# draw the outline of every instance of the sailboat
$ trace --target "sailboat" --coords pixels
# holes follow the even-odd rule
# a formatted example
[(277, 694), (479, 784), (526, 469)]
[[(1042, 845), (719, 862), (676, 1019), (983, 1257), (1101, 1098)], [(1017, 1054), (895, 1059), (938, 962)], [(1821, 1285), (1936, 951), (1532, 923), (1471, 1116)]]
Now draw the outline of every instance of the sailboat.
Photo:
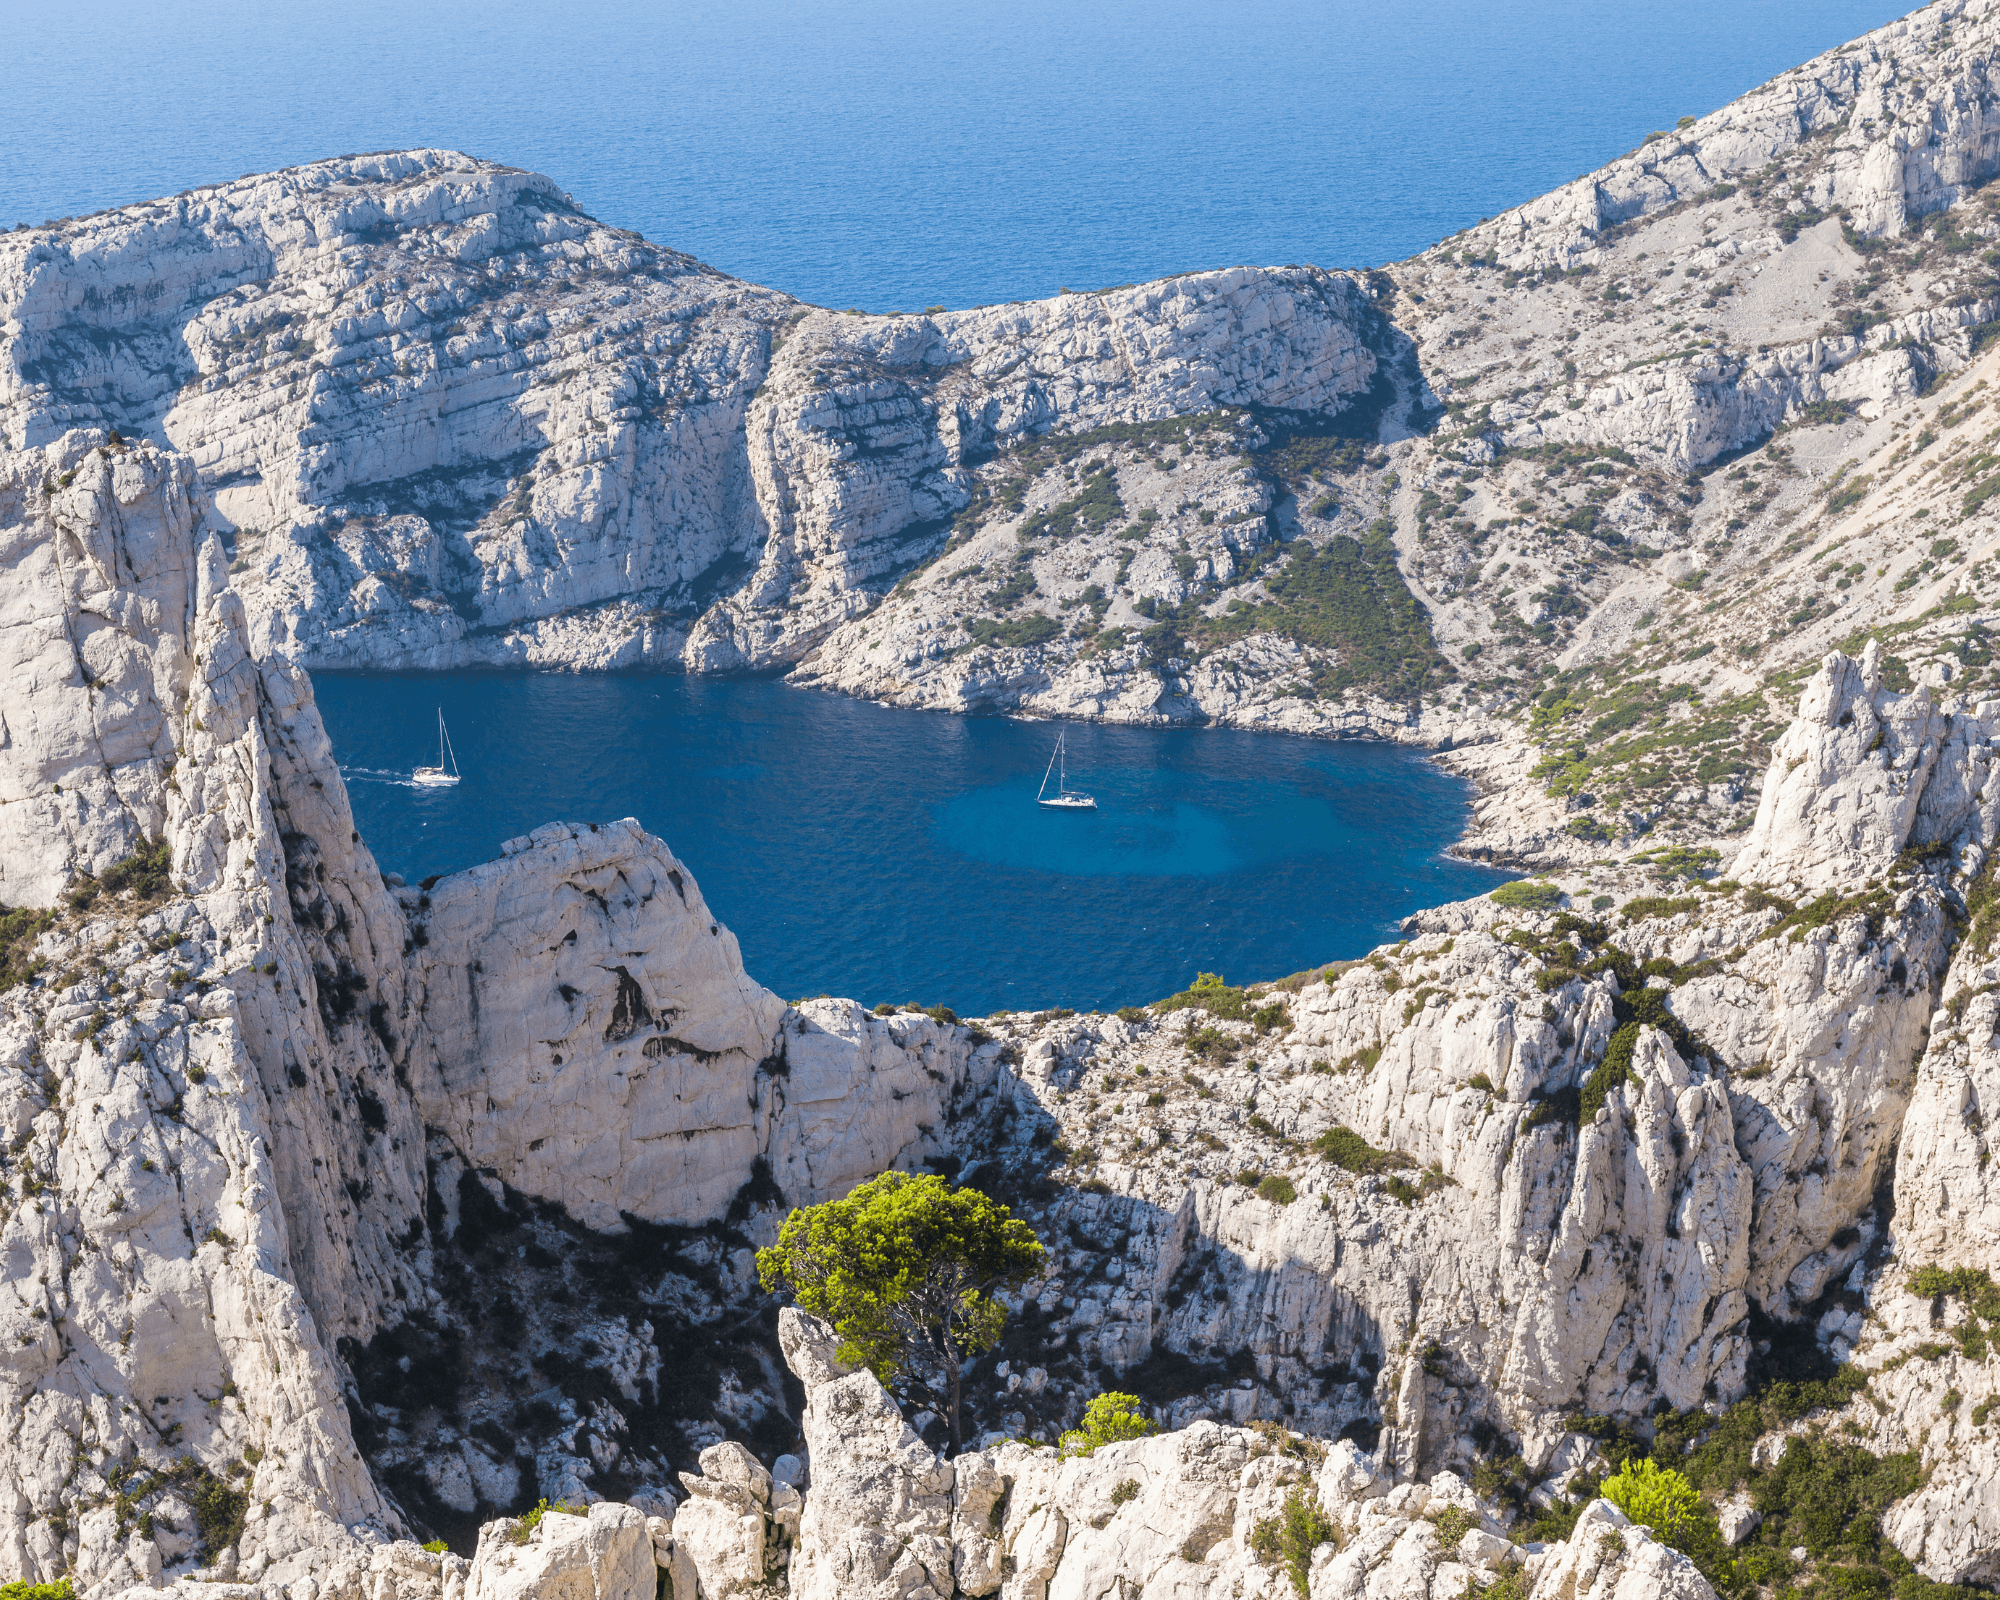
[[(437, 715), (440, 740), (439, 764), (435, 766), (419, 766), (413, 770), (411, 782), (417, 786), (456, 786), (460, 781), (454, 751), (451, 747), (440, 707)], [(449, 771), (445, 764), (448, 756), (450, 761)]]
[[(1060, 734), (1037, 798), (1037, 803), (1043, 807), (1061, 809), (1096, 809), (1096, 800), (1089, 794), (1067, 788), (1064, 735)], [(1058, 792), (1052, 796), (1046, 794), (1050, 773), (1057, 773)]]

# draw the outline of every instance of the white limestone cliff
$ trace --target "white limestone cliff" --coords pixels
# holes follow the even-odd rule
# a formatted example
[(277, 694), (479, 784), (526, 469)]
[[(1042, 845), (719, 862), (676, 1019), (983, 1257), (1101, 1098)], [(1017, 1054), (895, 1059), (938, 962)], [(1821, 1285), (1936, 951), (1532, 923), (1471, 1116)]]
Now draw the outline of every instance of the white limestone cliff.
[(0, 1222), (11, 1308), (0, 1402), (16, 1444), (0, 1454), (0, 1550), (13, 1573), (106, 1591), (183, 1576), (204, 1552), (218, 1579), (369, 1587), (373, 1547), (405, 1526), (370, 1474), (349, 1426), (353, 1362), (376, 1333), (438, 1309), (431, 1227), (448, 1227), (433, 1172), (473, 1169), (597, 1228), (718, 1216), (760, 1160), (804, 1197), (822, 1197), (921, 1149), (961, 1084), (993, 1070), (995, 1056), (927, 1018), (878, 1019), (836, 1001), (793, 1012), (743, 974), (736, 948), (666, 847), (629, 824), (547, 828), (494, 864), (397, 898), (361, 846), (302, 672), (252, 660), (218, 540), (196, 528), (182, 459), (73, 432), (49, 447), (8, 457), (0, 533), (20, 575), (7, 624), (18, 670), (6, 701), (4, 874), (10, 901), (57, 906), (13, 958), (41, 966), (0, 995), (10, 1152)]
[[(1254, 1377), (1222, 1413), (1246, 1420), (1286, 1396), (1292, 1420), (1325, 1437), (1375, 1412), (1383, 1483), (1441, 1495), (1440, 1474), (1469, 1465), (1474, 1432), (1497, 1423), (1532, 1444), (1541, 1466), (1579, 1407), (1635, 1417), (1663, 1397), (1677, 1409), (1737, 1391), (1750, 1306), (1793, 1317), (1850, 1274), (1881, 1234), (1870, 1213), (1912, 1103), (1908, 1073), (1944, 971), (1951, 906), (1932, 871), (1977, 864), (1991, 846), (1981, 725), (1835, 656), (1807, 689), (1746, 851), (1788, 882), (1897, 880), (1815, 918), (1707, 891), (1690, 910), (1645, 914), (1610, 933), (1494, 909), (1460, 913), (1452, 933), (1426, 936), (1289, 993), (1277, 1034), (1210, 1018), (1235, 1043), (1199, 1080), (1224, 1105), (1252, 1101), (1256, 1118), (1216, 1117), (1183, 1078), (1195, 1014), (1006, 1024), (976, 1049), (966, 1030), (844, 1002), (792, 1008), (762, 991), (681, 862), (630, 824), (556, 825), (429, 889), (390, 890), (356, 840), (308, 693), (296, 671), (244, 655), (215, 542), (193, 553), (193, 529), (158, 487), (181, 469), (150, 449), (76, 435), (40, 454), (13, 502), (15, 548), (71, 537), (97, 541), (102, 565), (57, 598), (46, 636), (72, 614), (166, 621), (108, 632), (63, 695), (102, 696), (155, 732), (141, 758), (173, 782), (78, 810), (66, 882), (149, 839), (155, 814), (171, 860), (170, 892), (137, 902), (113, 886), (43, 937), (44, 957), (72, 969), (6, 993), (16, 1126), (29, 1137), (5, 1234), (17, 1240), (13, 1561), (30, 1576), (76, 1570), (88, 1588), (172, 1579), (196, 1544), (183, 1472), (243, 1483), (247, 1513), (217, 1576), (373, 1582), (382, 1538), (400, 1531), (349, 1430), (343, 1359), (414, 1311), (445, 1315), (443, 1256), (455, 1213), (424, 1221), (448, 1168), (549, 1205), (587, 1230), (708, 1219), (737, 1198), (756, 1160), (794, 1201), (839, 1193), (882, 1166), (933, 1156), (1028, 1166), (1053, 1125), (1072, 1146), (1103, 1143), (1094, 1183), (1031, 1213), (1046, 1236), (1096, 1242), (1065, 1254), (1036, 1293), (1044, 1326), (1119, 1373), (1163, 1350), (1246, 1352)], [(776, 1484), (733, 1443), (705, 1450), (668, 1560), (692, 1565), (705, 1592), (879, 1582), (945, 1595), (1002, 1568), (1011, 1541), (1059, 1575), (1125, 1570), (1147, 1549), (1134, 1528), (1094, 1544), (1103, 1485), (1011, 1445), (963, 1481), (991, 1512), (1008, 1473), (1046, 1476), (1066, 1521), (1025, 1522), (1003, 1539), (956, 1506), (957, 1467), (940, 1467), (870, 1377), (819, 1379), (825, 1363), (790, 1321), (786, 1341), (812, 1395), (803, 1424), (815, 1482), (792, 1531)], [(1244, 1583), (1270, 1587), (1246, 1550), (1293, 1478), (1204, 1423), (1138, 1448), (1130, 1461), (1162, 1582), (1217, 1581), (1174, 1564), (1203, 1502), (1188, 1484), (1232, 1482), (1234, 1553), (1218, 1559)], [(1326, 1581), (1347, 1585), (1379, 1555), (1413, 1594), (1463, 1582), (1416, 1521), (1354, 1529)], [(1411, 1195), (1297, 1153), (1343, 1125), (1410, 1161)], [(1928, 756), (1886, 802), (1879, 751), (1848, 749), (1841, 707), (1855, 704)], [(1911, 1131), (1908, 1185), (1983, 1173), (1942, 1119)], [(1626, 1075), (1572, 1125), (1625, 1012), (1655, 990), (1628, 963), (1660, 962), (1668, 988), (1623, 1036)], [(1164, 1086), (1156, 1104), (1080, 1122), (1076, 1092), (1107, 1072)], [(1661, 1582), (1664, 1555), (1601, 1562), (1564, 1580), (1580, 1593)], [(21, 804), (46, 804), (75, 769), (16, 739)], [(1226, 1180), (1246, 1163), (1291, 1170), (1289, 1204)], [(562, 1481), (587, 1484), (599, 1434), (581, 1432)], [(122, 1523), (116, 1485), (157, 1515), (151, 1539)], [(26, 1464), (83, 1451), (83, 1479), (34, 1476)], [(146, 526), (166, 559), (143, 567), (125, 549)], [(1950, 1031), (1935, 1029), (1925, 1084), (1945, 1073)], [(1926, 1566), (1962, 1569), (1977, 1528)], [(32, 492), (52, 475), (110, 498)], [(111, 698), (143, 661), (151, 694)], [(1940, 851), (1941, 869), (1909, 862), (1913, 837)], [(190, 1446), (193, 1468), (164, 1453), (163, 1434)]]
[[(1575, 185), (1379, 276), (1242, 268), (1055, 301), (899, 318), (817, 312), (581, 216), (550, 180), (439, 151), (345, 158), (0, 239), (1, 902), (52, 913), (7, 959), (41, 964), (1, 994), (0, 1574), (219, 1600), (626, 1599), (669, 1572), (678, 1600), (798, 1591), (1086, 1600), (1117, 1587), (1283, 1600), (1250, 1532), (1308, 1485), (1342, 1531), (1313, 1561), (1309, 1600), (1457, 1595), (1516, 1559), (1461, 1474), (1514, 1453), (1545, 1495), (1593, 1458), (1568, 1418), (1726, 1405), (1786, 1321), (1871, 1375), (1870, 1399), (1797, 1425), (1916, 1454), (1926, 1478), (1882, 1518), (1895, 1545), (1938, 1582), (2000, 1580), (1987, 1331), (1963, 1294), (1914, 1295), (1918, 1269), (1988, 1270), (2000, 1233), (1984, 1105), (1996, 1087), (1994, 702), (1973, 693), (1995, 536), (1963, 422), (1989, 403), (1977, 334), (2000, 305), (1966, 253), (2000, 223), (1967, 198), (1988, 176), (1993, 8), (1947, 0), (1787, 76)], [(899, 704), (1479, 742), (1483, 848), (1573, 864), (1611, 849), (1669, 880), (1558, 916), (1475, 902), (1413, 918), (1409, 940), (1234, 1006), (954, 1024), (827, 999), (789, 1007), (756, 983), (683, 862), (631, 822), (554, 823), (426, 889), (385, 883), (357, 833), (303, 674), (288, 663), (759, 666)], [(758, 1298), (751, 1249), (778, 1211), (923, 1162), (1016, 1196), (1053, 1258), (1013, 1322), (1023, 1349), (974, 1375), (985, 1447), (944, 1461), (868, 1375), (840, 1373), (817, 1332)], [(1769, 762), (1753, 820), (1740, 771), (1628, 807), (1544, 787), (1531, 745), (1562, 755), (1564, 703), (1598, 669), (1684, 732), (1701, 703), (1784, 694), (1782, 735), (1754, 709), (1688, 748)], [(1272, 602), (1276, 557), (1367, 540), (1449, 659), (1416, 698), (1346, 674), (1352, 649), (1266, 629), (1176, 656), (1177, 636)], [(1596, 1505), (1534, 1566), (1537, 1597), (1708, 1593), (1689, 1565)], [(1017, 1441), (1071, 1422), (1090, 1391), (1143, 1373), (1172, 1432), (1073, 1462)], [(1639, 846), (1650, 829), (1733, 846), (1724, 876), (1685, 873)], [(1305, 468), (1246, 465), (1290, 415), (1323, 453)], [(1095, 477), (1127, 520), (1045, 527)], [(1623, 728), (1618, 706), (1574, 713), (1579, 756)], [(1911, 659), (1826, 649), (1875, 629)], [(402, 1536), (437, 1526), (473, 1555), (440, 1557)], [(983, 586), (1010, 572), (1032, 593), (1006, 613)], [(1745, 463), (1700, 485), (1679, 475), (1739, 450)], [(543, 1497), (585, 1509), (503, 1521)], [(793, 1416), (776, 1346), (807, 1391)], [(797, 1433), (803, 1458), (749, 1448)]]
[(0, 239), (0, 440), (34, 449), (78, 424), (117, 429), (186, 451), (215, 524), (231, 535), (254, 648), (314, 666), (520, 662), (599, 667), (649, 662), (726, 669), (790, 662), (871, 599), (865, 589), (936, 544), (935, 526), (966, 504), (967, 461), (1057, 422), (1073, 428), (1252, 404), (1336, 412), (1371, 385), (1384, 335), (1352, 279), (1311, 269), (1228, 269), (1105, 294), (918, 317), (856, 318), (813, 310), (582, 216), (549, 179), (449, 152), (425, 150), (321, 162)]

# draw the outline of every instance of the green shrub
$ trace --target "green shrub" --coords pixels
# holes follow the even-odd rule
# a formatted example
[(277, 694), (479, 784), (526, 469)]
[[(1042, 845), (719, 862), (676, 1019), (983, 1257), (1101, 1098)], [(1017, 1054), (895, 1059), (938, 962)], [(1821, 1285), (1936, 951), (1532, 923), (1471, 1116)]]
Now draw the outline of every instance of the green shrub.
[(1561, 905), (1565, 896), (1559, 886), (1546, 880), (1518, 880), (1500, 886), (1491, 892), (1490, 897), (1495, 904), (1507, 909), (1538, 912), (1557, 910)]
[(1907, 1285), (1911, 1293), (1926, 1298), (1948, 1297), (1958, 1299), (1977, 1315), (1990, 1321), (2000, 1320), (2000, 1286), (1996, 1286), (1987, 1270), (1970, 1268), (1948, 1269), (1931, 1266), (1919, 1270), (1911, 1276)]
[(230, 1487), (204, 1468), (187, 1487), (188, 1495), (205, 1552), (211, 1559), (234, 1545), (243, 1531), (250, 1499), (248, 1491)]
[(1455, 1186), (1455, 1181), (1443, 1172), (1440, 1165), (1434, 1164), (1422, 1171), (1414, 1184), (1398, 1174), (1389, 1176), (1384, 1187), (1389, 1196), (1405, 1206), (1413, 1206), (1444, 1187)]
[(1641, 1024), (1633, 1021), (1620, 1027), (1613, 1033), (1602, 1062), (1590, 1073), (1581, 1089), (1579, 1107), (1579, 1126), (1588, 1127), (1595, 1119), (1611, 1089), (1635, 1080), (1631, 1064)]
[(922, 1395), (942, 1415), (955, 1451), (959, 1445), (962, 1363), (999, 1341), (1007, 1313), (1000, 1289), (1018, 1289), (1042, 1273), (1044, 1250), (1031, 1229), (1004, 1206), (969, 1188), (953, 1189), (937, 1175), (914, 1176), (890, 1170), (840, 1199), (792, 1211), (773, 1246), (756, 1253), (760, 1281), (766, 1290), (788, 1289), (801, 1309), (828, 1321), (841, 1338), (841, 1359), (868, 1367), (880, 1382), (906, 1396)]
[(1380, 517), (1357, 539), (1342, 534), (1315, 548), (1307, 539), (1266, 547), (1272, 558), (1287, 552), (1282, 564), (1262, 576), (1268, 600), (1243, 606), (1219, 618), (1194, 617), (1189, 623), (1202, 646), (1215, 647), (1255, 632), (1270, 632), (1327, 653), (1330, 663), (1313, 668), (1311, 686), (1318, 698), (1337, 698), (1345, 689), (1369, 684), (1388, 696), (1406, 699), (1433, 692), (1457, 673), (1436, 649), (1428, 615), (1406, 584), (1399, 567), (1392, 520)]
[(65, 897), (72, 910), (86, 910), (104, 893), (119, 893), (129, 889), (143, 902), (157, 901), (171, 890), (170, 874), (171, 846), (164, 840), (142, 846), (140, 851), (114, 864), (99, 878), (83, 873)]
[(1695, 1527), (1701, 1502), (1699, 1493), (1683, 1474), (1669, 1467), (1662, 1467), (1649, 1458), (1632, 1458), (1603, 1483), (1600, 1492), (1634, 1522), (1649, 1528), (1660, 1541), (1677, 1547)]
[(1219, 974), (1199, 973), (1190, 988), (1154, 1003), (1152, 1010), (1162, 1014), (1184, 1009), (1199, 1009), (1218, 1019), (1241, 1021), (1250, 1019), (1254, 1013), (1245, 988), (1227, 984)]
[(32, 955), (33, 947), (41, 935), (56, 920), (54, 911), (0, 908), (0, 991), (16, 986), (39, 972), (46, 963)]
[(1184, 1041), (1186, 1048), (1197, 1058), (1216, 1064), (1226, 1063), (1235, 1053), (1238, 1044), (1234, 1037), (1211, 1025), (1189, 1034)]
[(449, 1552), (449, 1546), (444, 1539), (433, 1539), (422, 1543), (421, 1548), (428, 1553), (444, 1555)]
[(1703, 903), (1700, 897), (1692, 896), (1675, 898), (1655, 896), (1636, 897), (1624, 906), (1623, 911), (1627, 924), (1649, 918), (1663, 918), (1698, 909)]
[(1080, 1428), (1063, 1433), (1059, 1443), (1060, 1454), (1065, 1457), (1088, 1456), (1101, 1446), (1147, 1437), (1159, 1431), (1159, 1425), (1144, 1416), (1139, 1409), (1141, 1402), (1136, 1395), (1113, 1391), (1099, 1394), (1088, 1403)]
[(1318, 1504), (1317, 1496), (1303, 1487), (1294, 1487), (1287, 1495), (1279, 1515), (1259, 1521), (1253, 1528), (1250, 1542), (1252, 1554), (1265, 1566), (1283, 1566), (1301, 1600), (1307, 1597), (1312, 1553), (1322, 1543), (1338, 1543), (1338, 1530)]
[(588, 1508), (563, 1502), (550, 1502), (544, 1498), (515, 1521), (515, 1525), (507, 1537), (515, 1545), (525, 1545), (534, 1531), (542, 1522), (546, 1514), (554, 1513), (580, 1517), (588, 1516)]
[(1297, 1190), (1289, 1178), (1281, 1174), (1268, 1174), (1258, 1183), (1256, 1192), (1261, 1199), (1280, 1205), (1290, 1205), (1297, 1197)]
[(1062, 634), (1062, 626), (1057, 620), (1042, 613), (1033, 613), (1016, 621), (996, 622), (986, 618), (971, 619), (967, 625), (975, 643), (983, 647), (1030, 648), (1047, 643)]
[(72, 1579), (64, 1578), (51, 1583), (31, 1583), (24, 1580), (17, 1580), (0, 1586), (0, 1600), (76, 1600)]
[(1080, 531), (1095, 532), (1124, 515), (1124, 507), (1117, 491), (1115, 473), (1101, 465), (1083, 478), (1076, 496), (1027, 518), (1017, 530), (1017, 540), (1023, 545), (1036, 538), (1067, 539)]
[(1345, 1125), (1337, 1125), (1313, 1141), (1312, 1148), (1322, 1157), (1336, 1166), (1358, 1174), (1376, 1174), (1415, 1167), (1416, 1163), (1410, 1157), (1399, 1152), (1378, 1150)]
[(1137, 1480), (1128, 1478), (1120, 1482), (1111, 1492), (1110, 1499), (1114, 1505), (1123, 1505), (1136, 1498), (1141, 1490)]
[(1468, 1531), (1478, 1525), (1479, 1519), (1459, 1506), (1447, 1506), (1442, 1510), (1427, 1517), (1437, 1530), (1437, 1536), (1441, 1545), (1448, 1549), (1455, 1547)]

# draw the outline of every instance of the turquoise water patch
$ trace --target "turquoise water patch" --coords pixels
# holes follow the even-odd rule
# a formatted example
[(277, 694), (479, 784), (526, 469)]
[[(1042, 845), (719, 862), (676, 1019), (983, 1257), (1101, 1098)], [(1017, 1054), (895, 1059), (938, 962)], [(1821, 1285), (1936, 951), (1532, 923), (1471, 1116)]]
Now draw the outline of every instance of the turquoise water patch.
[(936, 836), (943, 845), (970, 859), (1003, 866), (1072, 875), (1214, 876), (1289, 857), (1333, 854), (1353, 840), (1328, 804), (1279, 786), (1221, 783), (1199, 800), (1165, 798), (1156, 792), (1166, 785), (1124, 770), (1110, 775), (1072, 773), (1072, 787), (1083, 786), (1099, 801), (1097, 811), (1064, 811), (1023, 804), (1024, 792), (1019, 784), (993, 785), (965, 792), (938, 807)]

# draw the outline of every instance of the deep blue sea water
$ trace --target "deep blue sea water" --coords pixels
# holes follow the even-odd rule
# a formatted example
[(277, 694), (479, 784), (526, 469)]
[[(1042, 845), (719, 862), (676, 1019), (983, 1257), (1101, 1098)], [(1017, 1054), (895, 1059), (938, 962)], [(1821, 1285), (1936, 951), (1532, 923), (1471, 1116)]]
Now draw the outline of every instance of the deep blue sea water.
[(1596, 167), (1680, 116), (1709, 111), (1774, 74), (1901, 13), (1897, 0), (1683, 0), (1669, 7), (1618, 0), (1053, 0), (532, 0), (337, 0), (182, 0), (144, 7), (98, 0), (0, 0), (8, 56), (0, 150), (0, 227), (103, 208), (327, 155), (427, 143), (549, 172), (598, 217), (820, 304), (884, 311), (1037, 297), (1239, 262), (1364, 266), (1399, 257)]
[[(637, 819), (667, 840), (740, 940), (749, 972), (788, 998), (831, 992), (868, 1001), (944, 1003), (965, 1014), (1056, 1005), (1111, 1007), (1163, 997), (1207, 969), (1244, 982), (1366, 952), (1414, 908), (1483, 891), (1504, 875), (1441, 855), (1465, 824), (1466, 792), (1458, 782), (1399, 746), (1212, 731), (1066, 726), (1070, 783), (1097, 796), (1096, 813), (1054, 813), (1033, 804), (1057, 731), (1046, 723), (895, 710), (762, 680), (492, 673), (318, 675), (315, 690), (364, 835), (383, 867), (414, 881), (494, 857), (502, 840), (551, 820)], [(412, 766), (435, 759), (435, 710), (442, 706), (465, 778), (456, 790), (418, 790), (406, 782)]]

